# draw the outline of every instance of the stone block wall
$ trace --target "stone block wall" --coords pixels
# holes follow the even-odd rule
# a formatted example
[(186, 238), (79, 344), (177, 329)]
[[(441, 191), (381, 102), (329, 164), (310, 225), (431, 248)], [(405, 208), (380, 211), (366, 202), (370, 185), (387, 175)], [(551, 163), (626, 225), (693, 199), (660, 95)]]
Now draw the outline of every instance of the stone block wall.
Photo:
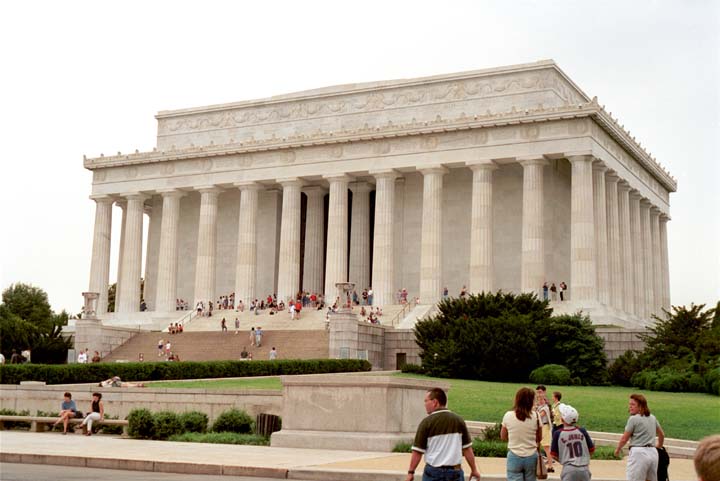
[(405, 354), (405, 362), (408, 363), (420, 365), (421, 361), (419, 355), (420, 349), (415, 340), (414, 330), (408, 329), (385, 330), (385, 353), (384, 368), (388, 370), (400, 369), (402, 366), (398, 365), (398, 354)]
[(596, 328), (597, 333), (605, 342), (605, 351), (609, 362), (611, 362), (627, 351), (632, 350), (642, 351), (646, 344), (639, 338), (639, 334), (648, 333), (643, 329), (602, 328)]
[(363, 322), (358, 322), (358, 342), (357, 342), (359, 354), (362, 354), (362, 351), (367, 351), (367, 358), (373, 366), (373, 369), (387, 369), (384, 357), (386, 332), (390, 329), (384, 327)]
[[(81, 352), (79, 350), (89, 349), (91, 355), (97, 350), (100, 354), (102, 358), (137, 334), (140, 330), (136, 329), (104, 325), (97, 321), (91, 320), (78, 320), (75, 325), (75, 337), (74, 341), (75, 353)], [(76, 359), (75, 355), (72, 359)]]

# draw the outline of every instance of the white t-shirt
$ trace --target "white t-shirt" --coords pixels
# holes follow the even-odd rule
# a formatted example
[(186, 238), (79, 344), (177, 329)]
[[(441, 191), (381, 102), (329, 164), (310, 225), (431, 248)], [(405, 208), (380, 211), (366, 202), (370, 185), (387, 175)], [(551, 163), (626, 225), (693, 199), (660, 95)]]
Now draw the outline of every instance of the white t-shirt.
[(535, 453), (537, 448), (536, 435), (538, 423), (536, 413), (532, 411), (530, 417), (522, 421), (518, 420), (513, 410), (505, 413), (501, 424), (508, 430), (508, 450), (517, 456), (524, 457), (528, 457)]
[(78, 363), (87, 363), (87, 355), (85, 352), (81, 352), (78, 356)]

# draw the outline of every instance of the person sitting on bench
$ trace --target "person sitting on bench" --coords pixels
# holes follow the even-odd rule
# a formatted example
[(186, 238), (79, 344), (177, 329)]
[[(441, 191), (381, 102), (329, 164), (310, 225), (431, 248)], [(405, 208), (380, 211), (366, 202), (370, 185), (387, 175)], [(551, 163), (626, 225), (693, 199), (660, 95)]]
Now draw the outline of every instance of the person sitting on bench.
[(89, 437), (92, 433), (92, 427), (93, 421), (104, 421), (104, 406), (101, 400), (102, 394), (96, 391), (93, 395), (93, 399), (91, 405), (91, 411), (84, 419), (81, 424), (83, 428), (87, 425), (87, 431), (84, 433)]
[(67, 434), (68, 427), (68, 423), (70, 418), (82, 417), (82, 413), (77, 410), (76, 404), (74, 400), (72, 400), (72, 396), (70, 392), (64, 392), (64, 400), (61, 405), (61, 409), (58, 420), (53, 424), (53, 428), (62, 421), (63, 425), (63, 435)]

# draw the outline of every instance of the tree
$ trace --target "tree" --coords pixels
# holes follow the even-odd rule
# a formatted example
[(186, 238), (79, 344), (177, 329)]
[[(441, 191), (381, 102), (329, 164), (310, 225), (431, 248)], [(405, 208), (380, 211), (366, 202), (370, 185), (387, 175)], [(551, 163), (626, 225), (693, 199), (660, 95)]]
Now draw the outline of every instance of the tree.
[(63, 338), (62, 333), (62, 326), (67, 325), (68, 314), (64, 311), (56, 315), (51, 309), (46, 292), (37, 287), (19, 283), (10, 286), (3, 292), (0, 307), (0, 350), (8, 359), (13, 349), (18, 351), (29, 348), (32, 353), (32, 361), (38, 363), (61, 363), (66, 361), (68, 349), (72, 347), (73, 343), (72, 338)]

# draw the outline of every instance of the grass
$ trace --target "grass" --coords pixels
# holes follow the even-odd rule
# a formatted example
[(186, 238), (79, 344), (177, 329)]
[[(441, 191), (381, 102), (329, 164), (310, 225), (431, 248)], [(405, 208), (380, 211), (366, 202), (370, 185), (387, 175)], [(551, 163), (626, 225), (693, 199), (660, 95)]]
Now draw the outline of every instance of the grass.
[[(708, 435), (720, 432), (720, 398), (709, 394), (658, 392), (651, 391), (642, 393), (647, 397), (649, 406), (663, 427), (666, 437), (693, 440), (698, 440)], [(628, 398), (631, 393), (640, 391), (636, 388), (589, 386), (548, 386), (548, 397), (555, 390), (561, 391), (563, 396), (562, 400), (576, 408), (580, 413), (579, 424), (590, 430), (597, 431), (619, 433), (623, 432), (628, 416), (627, 410)], [(525, 386), (535, 387), (525, 384), (488, 382), (452, 379), (442, 379), (441, 381), (450, 383), (448, 407), (466, 419), (491, 422), (500, 422), (504, 413), (512, 408), (515, 393), (518, 388)], [(400, 373), (396, 376), (429, 380), (438, 379), (426, 376)]]
[(188, 432), (182, 434), (170, 436), (169, 441), (226, 444), (269, 446), (270, 442), (268, 437), (254, 434), (241, 434), (229, 432), (196, 433)]
[[(720, 432), (720, 397), (707, 394), (656, 392), (645, 392), (650, 408), (662, 425), (667, 437), (692, 440), (698, 440), (708, 435)], [(580, 413), (580, 425), (594, 431), (621, 433), (627, 420), (627, 405), (629, 394), (639, 391), (635, 388), (584, 386), (548, 386), (549, 396), (554, 389), (563, 392), (563, 401), (574, 406)], [(499, 423), (504, 413), (512, 407), (514, 396), (518, 388), (529, 384), (487, 382), (452, 379), (443, 379), (439, 381), (450, 382), (449, 407), (466, 419)], [(222, 390), (245, 389), (263, 389), (278, 390), (282, 388), (279, 377), (265, 377), (221, 380), (182, 381), (151, 383), (155, 387), (214, 389)], [(426, 376), (400, 373), (396, 376), (423, 379), (437, 379)]]
[(272, 377), (249, 378), (235, 379), (208, 380), (192, 381), (181, 381), (159, 382), (148, 383), (149, 386), (157, 388), (182, 388), (223, 390), (244, 389), (258, 389), (281, 390), (282, 386), (279, 375)]

